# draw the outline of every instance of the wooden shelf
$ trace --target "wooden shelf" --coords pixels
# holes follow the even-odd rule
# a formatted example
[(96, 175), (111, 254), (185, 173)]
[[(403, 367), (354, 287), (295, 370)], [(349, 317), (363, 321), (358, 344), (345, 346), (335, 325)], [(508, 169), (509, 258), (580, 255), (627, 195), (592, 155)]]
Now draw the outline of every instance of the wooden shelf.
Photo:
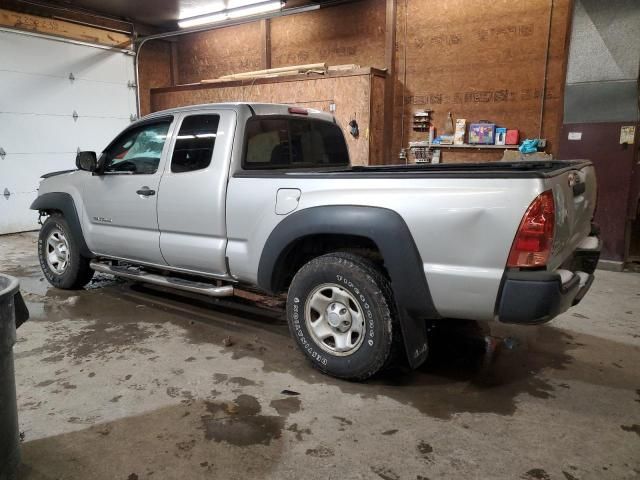
[(454, 145), (430, 144), (427, 142), (410, 142), (410, 147), (438, 149), (466, 149), (489, 150), (514, 150), (519, 148), (519, 145), (474, 145), (468, 144)]
[(451, 148), (456, 149), (454, 148), (467, 149), (486, 149), (490, 150), (503, 149), (518, 149), (520, 145), (472, 145), (468, 144), (458, 145), (439, 145), (441, 144), (436, 145), (432, 144), (430, 148)]

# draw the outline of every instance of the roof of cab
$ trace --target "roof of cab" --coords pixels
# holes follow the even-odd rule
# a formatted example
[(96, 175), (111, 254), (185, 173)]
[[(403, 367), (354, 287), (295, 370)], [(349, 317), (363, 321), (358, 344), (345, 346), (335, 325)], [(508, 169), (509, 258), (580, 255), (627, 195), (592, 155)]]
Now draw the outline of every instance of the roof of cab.
[[(290, 115), (289, 109), (292, 105), (283, 104), (267, 103), (239, 102), (227, 102), (223, 103), (214, 103), (191, 105), (164, 110), (152, 113), (142, 117), (139, 121), (151, 119), (169, 114), (175, 114), (184, 112), (208, 110), (211, 109), (231, 109), (237, 111), (247, 108), (254, 111), (256, 115)], [(334, 122), (334, 118), (331, 114), (314, 109), (303, 107), (309, 111), (310, 116), (324, 120)]]

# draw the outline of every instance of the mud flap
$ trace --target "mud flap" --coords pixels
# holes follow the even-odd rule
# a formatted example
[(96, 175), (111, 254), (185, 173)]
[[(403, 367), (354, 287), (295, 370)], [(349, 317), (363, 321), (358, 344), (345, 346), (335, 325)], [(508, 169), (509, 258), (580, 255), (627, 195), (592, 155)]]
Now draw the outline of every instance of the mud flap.
[(427, 323), (425, 320), (416, 318), (410, 315), (405, 309), (399, 308), (398, 310), (400, 326), (401, 326), (404, 343), (408, 361), (411, 368), (417, 368), (426, 361), (429, 352), (427, 334)]

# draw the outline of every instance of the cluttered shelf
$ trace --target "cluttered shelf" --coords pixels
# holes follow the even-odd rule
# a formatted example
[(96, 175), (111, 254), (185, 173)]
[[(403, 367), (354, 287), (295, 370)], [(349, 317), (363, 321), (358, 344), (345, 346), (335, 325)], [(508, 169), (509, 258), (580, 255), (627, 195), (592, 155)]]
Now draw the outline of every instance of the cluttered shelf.
[(435, 129), (431, 118), (433, 111), (428, 109), (423, 111), (414, 111), (413, 138), (418, 134), (425, 134), (426, 138), (409, 142), (409, 149), (401, 151), (400, 156), (410, 162), (421, 163), (439, 163), (443, 161), (442, 155), (444, 151), (448, 160), (451, 155), (454, 160), (459, 156), (455, 152), (470, 157), (477, 153), (491, 161), (492, 157), (488, 152), (501, 153), (515, 153), (519, 148), (519, 130), (499, 127), (494, 123), (484, 120), (467, 125), (467, 119), (456, 119), (454, 124), (452, 113), (448, 111), (443, 134), (436, 136)]

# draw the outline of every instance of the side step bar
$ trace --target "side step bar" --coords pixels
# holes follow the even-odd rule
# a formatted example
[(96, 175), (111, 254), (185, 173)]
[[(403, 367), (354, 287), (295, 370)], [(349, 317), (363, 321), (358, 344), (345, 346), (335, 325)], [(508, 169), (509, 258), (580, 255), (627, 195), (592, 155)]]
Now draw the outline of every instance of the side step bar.
[(129, 279), (130, 280), (162, 286), (205, 295), (213, 297), (228, 297), (234, 295), (234, 289), (232, 285), (216, 286), (208, 283), (188, 280), (180, 278), (159, 275), (120, 266), (114, 266), (93, 260), (89, 265), (95, 271)]

